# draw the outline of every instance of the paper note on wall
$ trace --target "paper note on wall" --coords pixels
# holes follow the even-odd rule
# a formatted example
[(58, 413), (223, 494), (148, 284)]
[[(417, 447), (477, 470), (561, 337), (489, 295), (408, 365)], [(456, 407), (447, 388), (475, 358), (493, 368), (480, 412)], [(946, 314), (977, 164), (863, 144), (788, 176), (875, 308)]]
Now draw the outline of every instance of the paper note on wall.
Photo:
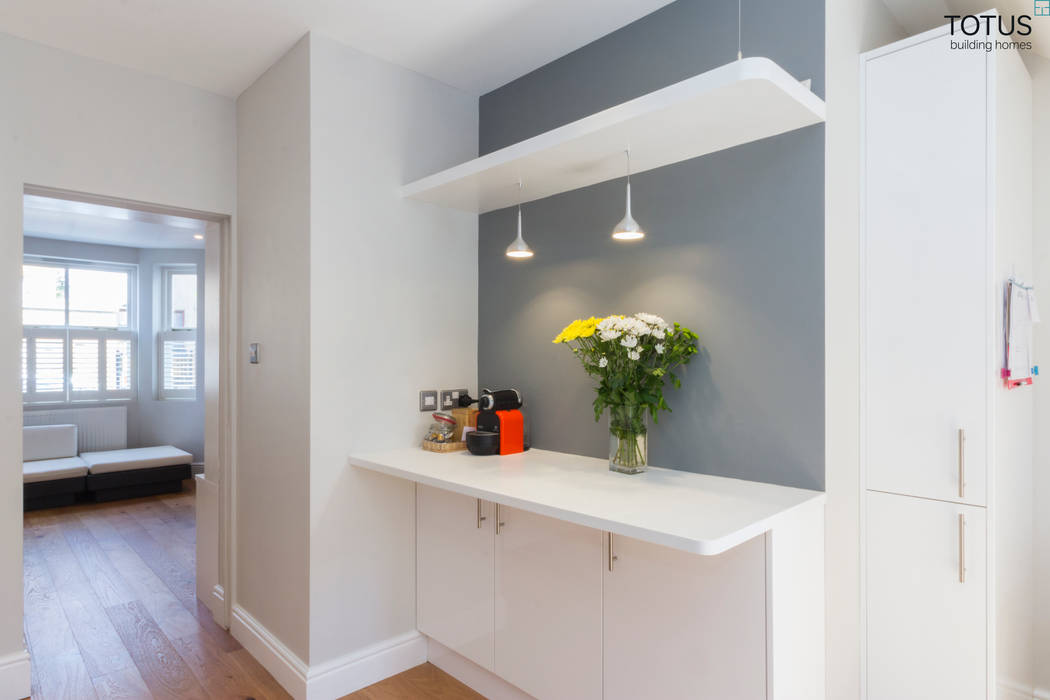
[(1011, 280), (1007, 284), (1004, 314), (1006, 352), (1003, 377), (1009, 389), (1032, 384), (1034, 375), (1039, 373), (1034, 360), (1032, 325), (1040, 320), (1034, 290)]

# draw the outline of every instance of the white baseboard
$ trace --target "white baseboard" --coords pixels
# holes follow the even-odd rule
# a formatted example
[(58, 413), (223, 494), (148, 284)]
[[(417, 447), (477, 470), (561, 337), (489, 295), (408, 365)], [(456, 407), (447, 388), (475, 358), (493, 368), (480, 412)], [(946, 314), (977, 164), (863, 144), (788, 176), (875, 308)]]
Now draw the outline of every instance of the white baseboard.
[(386, 678), (424, 663), (427, 659), (426, 637), (414, 630), (401, 636), (389, 639), (341, 657), (310, 667), (307, 678), (308, 700), (335, 700)]
[(31, 688), (31, 672), (30, 657), (27, 651), (21, 651), (0, 658), (0, 700), (21, 700), (30, 696)]
[(234, 604), (230, 629), (231, 633), (295, 700), (307, 700), (307, 665), (245, 610)]
[(494, 674), (432, 639), (427, 638), (427, 660), (449, 675), (455, 678), (489, 700), (534, 700), (531, 696)]
[(388, 677), (424, 663), (427, 659), (427, 647), (425, 638), (415, 631), (387, 640), (334, 659), (309, 667), (297, 656), (240, 606), (234, 605), (232, 613), (231, 633), (295, 700), (335, 700)]
[(998, 688), (997, 700), (1050, 700), (1050, 691), (1038, 688), (1033, 688), (1019, 684), (1009, 680), (1000, 679), (997, 684)]
[(203, 601), (211, 613), (214, 621), (219, 625), (225, 628), (229, 627), (228, 621), (225, 619), (226, 615), (224, 588), (216, 583), (213, 587), (207, 599)]

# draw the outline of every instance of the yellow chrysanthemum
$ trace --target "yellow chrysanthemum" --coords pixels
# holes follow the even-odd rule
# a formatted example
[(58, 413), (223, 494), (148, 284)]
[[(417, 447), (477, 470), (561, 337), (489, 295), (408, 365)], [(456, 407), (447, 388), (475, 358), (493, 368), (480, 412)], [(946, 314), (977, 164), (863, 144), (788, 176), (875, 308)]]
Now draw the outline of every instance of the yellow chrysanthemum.
[(578, 337), (589, 337), (593, 336), (596, 330), (597, 326), (601, 319), (593, 316), (581, 322), (579, 329)]
[(554, 339), (552, 342), (557, 343), (563, 343), (571, 341), (577, 337), (576, 329), (581, 322), (579, 320), (575, 320), (564, 328)]

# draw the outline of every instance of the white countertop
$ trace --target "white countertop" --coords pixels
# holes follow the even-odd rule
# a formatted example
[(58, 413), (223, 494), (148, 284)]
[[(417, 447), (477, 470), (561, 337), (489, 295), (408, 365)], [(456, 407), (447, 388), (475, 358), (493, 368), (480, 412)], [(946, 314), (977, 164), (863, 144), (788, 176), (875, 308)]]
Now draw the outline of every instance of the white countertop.
[(788, 521), (796, 510), (821, 505), (826, 498), (823, 492), (653, 467), (646, 474), (628, 475), (609, 472), (607, 460), (534, 449), (517, 455), (477, 457), (466, 452), (434, 453), (412, 447), (351, 456), (351, 465), (535, 513), (698, 554), (714, 556)]

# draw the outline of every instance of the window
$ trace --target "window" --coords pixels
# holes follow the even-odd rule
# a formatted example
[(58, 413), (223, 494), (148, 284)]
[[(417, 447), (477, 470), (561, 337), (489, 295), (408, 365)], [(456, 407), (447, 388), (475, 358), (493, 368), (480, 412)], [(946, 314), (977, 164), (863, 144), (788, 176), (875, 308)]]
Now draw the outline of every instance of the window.
[(133, 396), (132, 372), (135, 337), (129, 305), (133, 297), (135, 267), (99, 263), (46, 260), (26, 256), (23, 272), (22, 390), (24, 403), (61, 403), (128, 399)]
[(157, 391), (158, 399), (195, 399), (197, 394), (197, 337), (198, 315), (197, 275), (195, 266), (168, 266), (161, 269), (163, 307), (160, 316), (161, 322), (157, 339), (159, 377)]

